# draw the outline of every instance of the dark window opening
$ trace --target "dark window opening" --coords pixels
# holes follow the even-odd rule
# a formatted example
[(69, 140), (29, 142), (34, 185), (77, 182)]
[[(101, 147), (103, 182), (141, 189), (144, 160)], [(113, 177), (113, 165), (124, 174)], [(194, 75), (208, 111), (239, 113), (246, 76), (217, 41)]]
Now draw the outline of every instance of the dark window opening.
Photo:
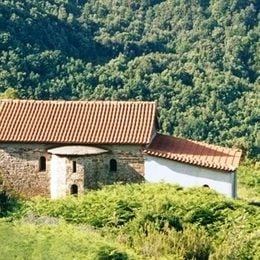
[(39, 165), (39, 171), (46, 171), (46, 159), (43, 155), (41, 158), (40, 156)]
[(210, 188), (209, 185), (205, 184), (204, 183), (203, 187), (208, 188)]
[(77, 169), (76, 161), (73, 161), (72, 168), (72, 172), (75, 173), (76, 173)]
[(77, 196), (78, 194), (78, 186), (75, 184), (74, 183), (71, 187), (71, 195), (73, 195)]
[(110, 171), (117, 171), (117, 161), (115, 159), (111, 159), (110, 162)]

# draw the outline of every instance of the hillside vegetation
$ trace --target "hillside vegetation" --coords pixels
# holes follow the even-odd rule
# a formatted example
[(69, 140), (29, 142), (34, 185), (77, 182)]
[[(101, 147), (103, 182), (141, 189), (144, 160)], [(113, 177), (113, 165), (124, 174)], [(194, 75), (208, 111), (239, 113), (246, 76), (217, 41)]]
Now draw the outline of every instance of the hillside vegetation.
[(180, 136), (221, 144), (238, 146), (246, 150), (251, 157), (259, 155), (259, 141), (258, 124), (260, 109), (257, 100), (259, 88), (259, 0), (140, 0), (136, 1), (126, 0), (29, 0), (19, 1), (5, 0), (0, 2), (0, 94), (0, 98), (9, 97), (38, 99), (93, 100), (154, 100), (158, 101), (160, 125), (163, 132)]
[(253, 164), (253, 163), (249, 161), (244, 161), (246, 162), (242, 162), (237, 171), (238, 187), (238, 198), (246, 200), (251, 203), (257, 202), (259, 206), (260, 204), (260, 167), (259, 163)]
[(85, 259), (89, 260), (100, 259), (138, 259), (132, 254), (123, 249), (119, 249), (120, 246), (107, 241), (96, 232), (87, 227), (78, 227), (68, 224), (60, 222), (36, 224), (20, 222), (10, 223), (4, 221), (0, 221), (0, 238), (1, 242), (0, 247), (1, 254), (0, 259), (43, 259), (58, 260)]
[(208, 189), (182, 189), (181, 187), (163, 184), (134, 184), (132, 185), (117, 185), (107, 186), (97, 191), (87, 191), (85, 195), (78, 197), (69, 197), (59, 200), (53, 200), (38, 198), (23, 203), (22, 207), (14, 212), (0, 222), (0, 243), (1, 256), (8, 255), (23, 257), (27, 259), (42, 259), (46, 257), (50, 259), (184, 259), (240, 259), (259, 259), (260, 255), (259, 246), (260, 208), (241, 201), (228, 199)]

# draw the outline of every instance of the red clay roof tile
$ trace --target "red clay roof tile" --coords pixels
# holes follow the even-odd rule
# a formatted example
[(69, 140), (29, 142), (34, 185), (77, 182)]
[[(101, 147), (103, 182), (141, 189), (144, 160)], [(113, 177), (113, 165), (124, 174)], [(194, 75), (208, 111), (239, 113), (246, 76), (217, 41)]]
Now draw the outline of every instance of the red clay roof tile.
[(0, 101), (0, 142), (27, 142), (50, 143), (85, 144), (109, 143), (140, 144), (149, 144), (156, 122), (156, 106), (155, 102), (116, 102), (102, 101), (48, 101), (16, 100), (7, 100), (5, 101)]
[(168, 136), (160, 134), (156, 134), (156, 135), (152, 141), (149, 145), (144, 151), (145, 154), (156, 156), (181, 162), (195, 165), (203, 167), (212, 168), (225, 171), (234, 171), (238, 167), (242, 152), (237, 149), (232, 149), (190, 140)]

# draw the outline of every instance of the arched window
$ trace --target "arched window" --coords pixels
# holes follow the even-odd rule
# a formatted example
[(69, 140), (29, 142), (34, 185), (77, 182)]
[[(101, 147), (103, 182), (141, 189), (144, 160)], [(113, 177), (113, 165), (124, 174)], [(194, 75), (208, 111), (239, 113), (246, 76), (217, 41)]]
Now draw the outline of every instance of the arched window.
[(78, 186), (76, 184), (74, 184), (72, 185), (71, 186), (70, 192), (72, 196), (73, 195), (77, 196), (78, 194)]
[(202, 186), (205, 188), (210, 188), (209, 185), (205, 184)]
[(111, 159), (110, 162), (110, 171), (115, 171), (113, 172), (117, 171), (117, 161), (115, 159)]
[(39, 162), (39, 171), (46, 171), (46, 158), (43, 156), (41, 156)]
[(76, 173), (77, 169), (76, 161), (73, 161), (72, 166), (72, 172), (75, 173)]

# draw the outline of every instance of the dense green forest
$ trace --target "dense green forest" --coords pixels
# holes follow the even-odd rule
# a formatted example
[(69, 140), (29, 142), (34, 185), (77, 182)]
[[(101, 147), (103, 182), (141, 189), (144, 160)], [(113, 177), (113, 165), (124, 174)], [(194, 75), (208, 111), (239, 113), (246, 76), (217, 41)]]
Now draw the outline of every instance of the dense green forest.
[(255, 0), (83, 0), (3, 0), (0, 4), (0, 91), (0, 97), (11, 97), (37, 99), (94, 100), (158, 100), (160, 128), (163, 132), (194, 139), (243, 148), (251, 156), (259, 156), (259, 119), (260, 111), (258, 99), (259, 89), (260, 50), (259, 37), (259, 12), (260, 2)]

